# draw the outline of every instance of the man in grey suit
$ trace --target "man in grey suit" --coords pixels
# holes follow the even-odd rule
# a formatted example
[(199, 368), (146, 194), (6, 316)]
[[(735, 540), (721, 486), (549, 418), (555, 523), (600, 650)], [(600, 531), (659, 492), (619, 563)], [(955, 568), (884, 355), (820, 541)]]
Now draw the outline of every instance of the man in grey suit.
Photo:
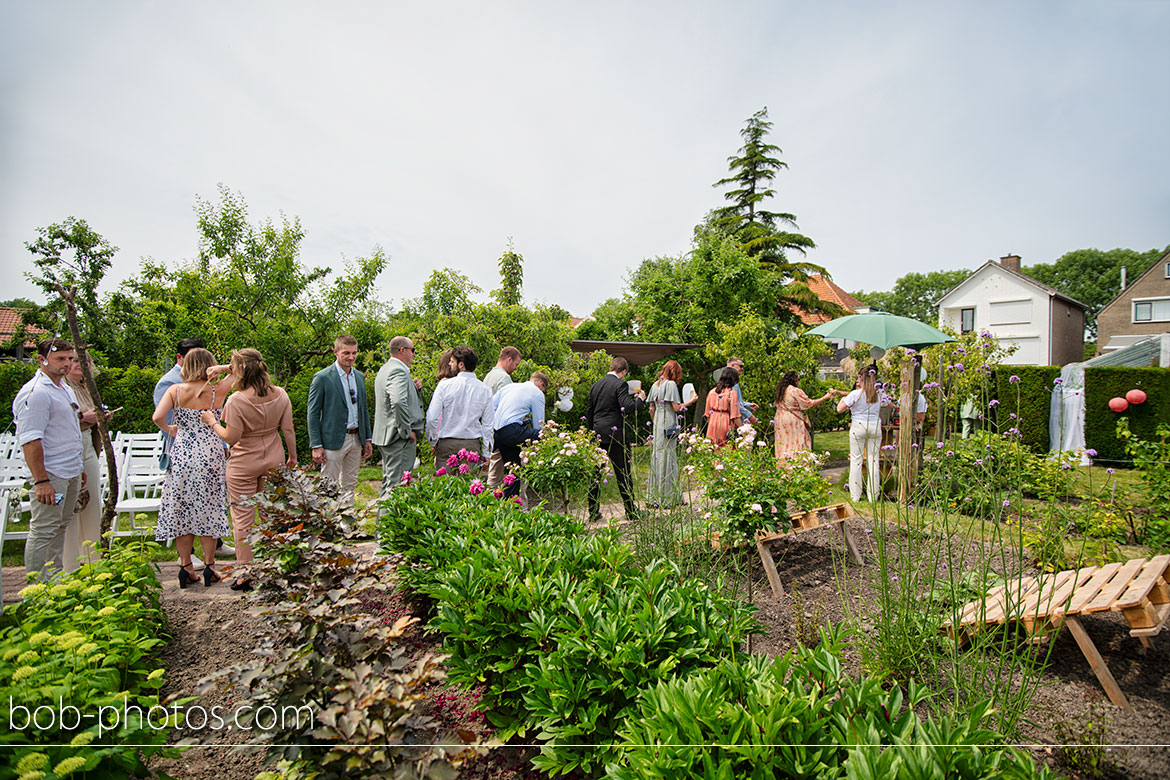
[(396, 336), (390, 342), (391, 357), (378, 371), (375, 381), (375, 414), (373, 428), (373, 443), (378, 447), (382, 458), (383, 478), (382, 497), (401, 482), (403, 474), (412, 468), (417, 455), (417, 441), (424, 431), (424, 413), (417, 381), (410, 378), (409, 367), (414, 358), (413, 342), (405, 336)]
[[(178, 343), (176, 351), (176, 363), (156, 384), (153, 391), (153, 400), (156, 408), (169, 387), (183, 381), (181, 374), (183, 360), (188, 351), (195, 348), (204, 348), (205, 344), (202, 340), (195, 338), (185, 338)], [(169, 468), (169, 450), (174, 439), (164, 432), (164, 440), (163, 451), (160, 457), (160, 468), (165, 469)], [(168, 412), (166, 420), (168, 425), (173, 424), (172, 413)]]

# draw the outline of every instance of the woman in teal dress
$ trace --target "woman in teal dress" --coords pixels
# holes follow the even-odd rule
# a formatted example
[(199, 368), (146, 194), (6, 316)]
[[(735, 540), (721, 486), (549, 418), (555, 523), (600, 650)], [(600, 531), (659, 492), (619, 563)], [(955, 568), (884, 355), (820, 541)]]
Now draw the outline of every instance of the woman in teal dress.
[(680, 393), (681, 367), (677, 361), (670, 360), (664, 366), (661, 374), (652, 387), (647, 399), (651, 412), (653, 424), (652, 450), (647, 491), (648, 504), (664, 507), (677, 506), (681, 501), (681, 492), (678, 482), (677, 437), (680, 413), (686, 410), (695, 399), (683, 404)]

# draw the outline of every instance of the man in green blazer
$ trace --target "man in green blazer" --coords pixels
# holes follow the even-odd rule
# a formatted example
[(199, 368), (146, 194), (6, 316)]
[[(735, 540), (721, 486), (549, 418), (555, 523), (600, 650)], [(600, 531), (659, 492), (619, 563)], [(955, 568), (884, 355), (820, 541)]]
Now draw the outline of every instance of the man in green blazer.
[(408, 369), (414, 358), (413, 342), (405, 336), (396, 336), (390, 342), (391, 357), (378, 371), (375, 381), (375, 412), (373, 441), (379, 448), (382, 458), (383, 475), (382, 496), (386, 497), (391, 489), (400, 484), (403, 474), (413, 468), (417, 455), (417, 441), (424, 433), (424, 413), (417, 380), (413, 380)]
[(335, 363), (315, 374), (311, 382), (307, 403), (308, 431), (313, 460), (322, 467), (322, 474), (340, 484), (348, 503), (352, 506), (360, 462), (372, 455), (372, 439), (364, 377), (354, 366), (358, 350), (356, 338), (344, 333), (335, 340), (333, 350), (336, 357)]

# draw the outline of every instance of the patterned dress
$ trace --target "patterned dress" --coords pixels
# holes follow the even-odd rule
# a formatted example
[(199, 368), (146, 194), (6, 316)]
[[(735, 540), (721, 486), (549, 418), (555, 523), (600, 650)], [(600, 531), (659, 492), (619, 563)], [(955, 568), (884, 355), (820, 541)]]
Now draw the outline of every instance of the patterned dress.
[[(231, 531), (228, 515), (228, 494), (226, 480), (226, 459), (222, 440), (201, 419), (202, 410), (180, 408), (176, 389), (176, 404), (173, 410), (173, 424), (179, 428), (170, 450), (170, 465), (165, 478), (156, 530), (156, 540), (163, 542), (189, 534), (214, 537), (228, 536)], [(213, 413), (218, 419), (221, 411), (213, 409)], [(212, 408), (214, 404), (214, 387), (212, 393)]]
[(811, 450), (812, 444), (809, 419), (805, 411), (812, 406), (813, 402), (799, 387), (789, 386), (782, 402), (777, 408), (774, 419), (775, 427), (775, 456), (779, 458), (789, 452)]
[(677, 438), (668, 438), (665, 431), (678, 425), (678, 415), (671, 403), (683, 403), (676, 383), (669, 379), (653, 384), (646, 403), (654, 405), (653, 422), (653, 443), (647, 492), (647, 499), (650, 503), (665, 507), (674, 506), (680, 503), (681, 497), (678, 483)]

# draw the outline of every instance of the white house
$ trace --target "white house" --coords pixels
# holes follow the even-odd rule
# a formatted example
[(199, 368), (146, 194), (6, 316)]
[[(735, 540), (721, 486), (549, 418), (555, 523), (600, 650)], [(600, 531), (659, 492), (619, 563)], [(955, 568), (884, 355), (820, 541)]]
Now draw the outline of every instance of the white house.
[(1006, 362), (1018, 365), (1063, 365), (1083, 359), (1085, 314), (1086, 305), (1020, 272), (1020, 256), (1009, 255), (986, 263), (939, 300), (939, 323), (961, 332), (989, 332), (1004, 346), (1018, 346), (1017, 350)]

